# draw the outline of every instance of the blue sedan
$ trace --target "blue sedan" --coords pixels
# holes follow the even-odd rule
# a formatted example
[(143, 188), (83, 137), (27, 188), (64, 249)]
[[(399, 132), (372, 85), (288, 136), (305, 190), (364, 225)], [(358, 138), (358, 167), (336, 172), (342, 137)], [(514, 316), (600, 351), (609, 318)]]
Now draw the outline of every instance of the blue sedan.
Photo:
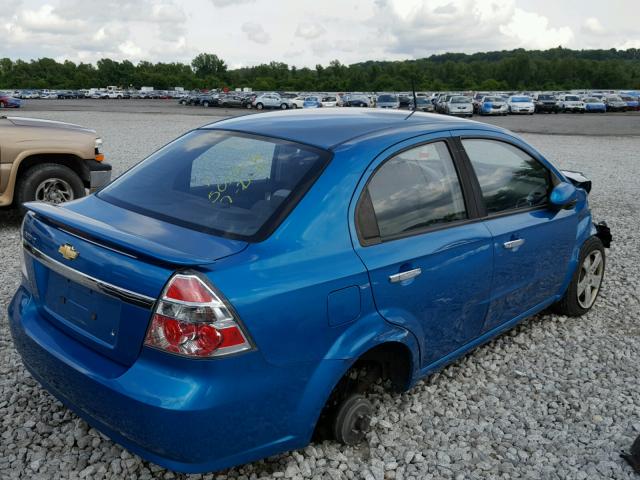
[(11, 96), (1, 93), (0, 94), (0, 108), (20, 108), (21, 104), (21, 100)]
[(596, 97), (588, 97), (583, 100), (585, 106), (586, 112), (593, 112), (606, 113), (606, 104), (600, 99)]
[(193, 472), (218, 470), (307, 445), (313, 435), (355, 445), (369, 432), (372, 406), (366, 392), (380, 379), (399, 392), (548, 306), (565, 315), (579, 316), (592, 309), (602, 284), (610, 235), (606, 225), (593, 223), (587, 197), (592, 184), (580, 174), (560, 171), (531, 146), (504, 129), (450, 117), (425, 114), (351, 108), (287, 112), (232, 118), (194, 130), (165, 146), (98, 193), (60, 206), (29, 202), (22, 228), (24, 252), (21, 284), (9, 306), (10, 332), (26, 367), (45, 388), (94, 427), (146, 459), (175, 470)]

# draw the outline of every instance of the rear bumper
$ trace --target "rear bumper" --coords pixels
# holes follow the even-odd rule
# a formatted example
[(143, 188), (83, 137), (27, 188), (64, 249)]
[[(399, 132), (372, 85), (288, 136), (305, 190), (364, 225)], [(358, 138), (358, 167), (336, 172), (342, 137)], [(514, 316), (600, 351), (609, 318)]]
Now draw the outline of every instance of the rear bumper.
[(315, 420), (301, 404), (313, 366), (306, 364), (293, 367), (276, 367), (265, 362), (261, 354), (256, 352), (218, 360), (189, 360), (143, 348), (137, 361), (130, 367), (124, 367), (100, 355), (61, 332), (40, 314), (31, 296), (24, 287), (20, 287), (9, 306), (9, 320), (14, 343), (27, 368), (42, 386), (90, 424), (128, 449), (145, 458), (169, 469), (186, 472), (216, 471), (304, 445), (309, 442)]

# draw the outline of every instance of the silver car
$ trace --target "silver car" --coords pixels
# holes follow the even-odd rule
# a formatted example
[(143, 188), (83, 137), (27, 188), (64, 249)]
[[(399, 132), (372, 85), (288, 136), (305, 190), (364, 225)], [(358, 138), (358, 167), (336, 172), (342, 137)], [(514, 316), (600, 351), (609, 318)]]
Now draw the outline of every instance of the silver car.
[(453, 96), (446, 102), (445, 109), (445, 113), (452, 115), (469, 117), (473, 117), (473, 102), (471, 97), (463, 96)]
[(376, 108), (393, 109), (399, 109), (400, 105), (398, 96), (394, 94), (382, 94), (377, 97), (376, 104)]

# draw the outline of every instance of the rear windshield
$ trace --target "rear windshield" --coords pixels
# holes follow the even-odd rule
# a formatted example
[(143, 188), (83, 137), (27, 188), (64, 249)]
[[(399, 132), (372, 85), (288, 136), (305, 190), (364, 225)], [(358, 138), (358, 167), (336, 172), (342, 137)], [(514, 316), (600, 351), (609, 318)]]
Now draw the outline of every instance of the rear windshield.
[(378, 102), (388, 102), (386, 103), (396, 102), (398, 101), (398, 97), (394, 95), (380, 95), (378, 98)]
[(308, 146), (277, 139), (217, 130), (202, 129), (190, 132), (152, 155), (97, 194), (103, 200), (128, 209), (178, 225), (227, 237), (251, 241), (261, 241), (274, 230), (316, 179), (330, 158), (329, 152)]

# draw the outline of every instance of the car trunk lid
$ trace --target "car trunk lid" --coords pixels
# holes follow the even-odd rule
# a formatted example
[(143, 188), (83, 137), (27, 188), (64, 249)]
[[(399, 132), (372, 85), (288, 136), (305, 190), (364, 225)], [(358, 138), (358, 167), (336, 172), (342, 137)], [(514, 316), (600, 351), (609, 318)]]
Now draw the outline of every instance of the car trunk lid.
[(242, 251), (246, 246), (246, 242), (225, 239), (175, 226), (112, 206), (108, 209), (99, 209), (101, 200), (89, 197), (85, 200), (61, 207), (29, 202), (23, 230), (25, 256), (32, 292), (43, 317), (73, 338), (116, 362), (128, 366), (136, 360), (142, 347), (154, 304), (167, 281), (175, 271), (212, 263), (219, 259)]

